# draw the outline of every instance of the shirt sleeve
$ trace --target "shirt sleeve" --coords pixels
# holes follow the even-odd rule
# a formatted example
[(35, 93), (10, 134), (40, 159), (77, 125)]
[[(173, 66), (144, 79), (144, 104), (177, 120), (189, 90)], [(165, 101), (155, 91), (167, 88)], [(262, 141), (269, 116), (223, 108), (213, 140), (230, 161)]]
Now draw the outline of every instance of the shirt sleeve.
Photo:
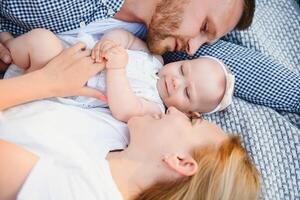
[(99, 197), (98, 193), (93, 186), (87, 173), (81, 168), (67, 161), (63, 161), (41, 158), (32, 170), (18, 195), (17, 200), (53, 200), (62, 199), (67, 200), (80, 199), (101, 200), (105, 198)]
[(66, 179), (67, 174), (63, 172), (63, 171), (60, 167), (56, 166), (54, 162), (50, 160), (44, 159), (40, 159), (36, 164), (30, 173), (21, 190), (18, 195), (18, 200), (36, 200), (41, 199), (45, 200), (56, 199), (65, 199), (67, 200), (72, 199), (68, 195), (65, 187)]
[(60, 199), (67, 200), (81, 199), (98, 200), (119, 200), (119, 194), (116, 189), (112, 191), (111, 187), (107, 187), (108, 183), (106, 176), (102, 172), (99, 176), (99, 171), (101, 172), (101, 166), (86, 162), (62, 159), (55, 159), (41, 158), (34, 167), (27, 178), (18, 195), (17, 200), (56, 200)]

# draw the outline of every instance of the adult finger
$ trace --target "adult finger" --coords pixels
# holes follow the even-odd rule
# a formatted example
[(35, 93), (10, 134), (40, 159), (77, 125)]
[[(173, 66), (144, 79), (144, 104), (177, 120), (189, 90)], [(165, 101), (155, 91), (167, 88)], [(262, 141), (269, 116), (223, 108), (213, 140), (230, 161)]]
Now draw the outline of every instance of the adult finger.
[(74, 67), (72, 66), (77, 64), (75, 63), (81, 62), (85, 62), (83, 61), (87, 60), (90, 62), (88, 63), (93, 63), (93, 61), (91, 57), (90, 58), (91, 50), (89, 49), (85, 49), (87, 50), (79, 51), (78, 53), (71, 56), (70, 57), (69, 59), (70, 65), (66, 65), (68, 69), (68, 67)]
[(101, 43), (98, 42), (94, 47), (92, 51), (92, 57), (95, 61), (97, 57), (100, 53), (100, 47)]
[(93, 47), (95, 48), (92, 49), (92, 54), (91, 55), (92, 59), (94, 59), (95, 61), (96, 56), (94, 55), (98, 54), (99, 50), (99, 48), (97, 48), (97, 45)]
[(95, 63), (89, 64), (92, 66), (89, 66), (89, 72), (91, 76), (94, 75), (95, 75), (105, 69), (105, 63), (103, 62), (99, 63)]
[(4, 45), (0, 43), (0, 58), (4, 63), (9, 64), (12, 62), (11, 56), (9, 51)]
[(71, 65), (70, 64), (70, 69), (75, 72), (80, 73), (80, 77), (81, 76), (91, 77), (95, 75), (104, 69), (105, 65), (104, 62), (99, 63), (95, 63), (93, 59), (90, 57), (84, 57), (80, 59), (79, 59)]
[(100, 59), (102, 55), (101, 48), (100, 50), (100, 46), (98, 46), (95, 57), (95, 61), (98, 62)]
[(85, 43), (81, 42), (76, 43), (74, 46), (73, 46), (69, 48), (64, 51), (66, 55), (67, 54), (72, 54), (70, 55), (75, 54), (76, 54), (76, 53), (81, 51), (85, 49), (86, 47)]
[(91, 50), (90, 49), (86, 49), (84, 50), (79, 52), (80, 57), (90, 57), (91, 55)]

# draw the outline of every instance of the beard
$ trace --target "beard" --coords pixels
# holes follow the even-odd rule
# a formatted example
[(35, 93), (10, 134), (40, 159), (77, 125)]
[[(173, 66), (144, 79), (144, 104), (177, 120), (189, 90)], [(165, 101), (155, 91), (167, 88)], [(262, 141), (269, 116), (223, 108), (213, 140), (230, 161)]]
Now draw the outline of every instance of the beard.
[(191, 0), (162, 0), (157, 6), (148, 28), (147, 40), (147, 44), (149, 49), (152, 53), (161, 55), (167, 51), (170, 51), (171, 49), (170, 45), (164, 44), (161, 42), (167, 38), (173, 38), (181, 41), (182, 49), (185, 48), (185, 43), (182, 38), (174, 34), (179, 28), (182, 22), (183, 18), (184, 8), (184, 4)]

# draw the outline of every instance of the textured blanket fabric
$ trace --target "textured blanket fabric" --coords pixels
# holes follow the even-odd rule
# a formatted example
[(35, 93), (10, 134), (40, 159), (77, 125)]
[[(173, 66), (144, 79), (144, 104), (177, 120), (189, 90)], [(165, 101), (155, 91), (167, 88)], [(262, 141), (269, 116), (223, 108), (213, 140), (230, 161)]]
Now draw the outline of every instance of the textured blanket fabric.
[[(263, 185), (261, 198), (270, 200), (281, 199), (300, 199), (300, 115), (285, 112), (279, 113), (269, 108), (251, 104), (240, 99), (236, 98), (231, 108), (224, 112), (208, 117), (209, 119), (218, 123), (226, 130), (230, 132), (241, 134), (246, 148), (251, 155), (254, 161), (261, 173)], [(255, 16), (253, 24), (249, 30), (245, 31), (235, 31), (227, 35), (225, 39), (232, 42), (264, 53), (272, 57), (300, 75), (300, 11), (299, 4), (294, 0), (256, 0), (257, 4)]]

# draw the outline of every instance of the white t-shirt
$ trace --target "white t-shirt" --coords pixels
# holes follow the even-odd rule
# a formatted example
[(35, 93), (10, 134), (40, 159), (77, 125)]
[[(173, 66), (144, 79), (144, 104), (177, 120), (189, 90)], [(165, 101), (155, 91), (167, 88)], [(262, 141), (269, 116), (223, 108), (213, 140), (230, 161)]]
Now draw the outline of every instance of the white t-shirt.
[[(129, 137), (127, 125), (114, 119), (109, 110), (102, 108), (85, 109), (80, 107), (62, 104), (58, 102), (47, 100), (43, 100), (21, 105), (10, 109), (0, 114), (0, 138), (18, 145), (39, 156), (40, 159), (31, 171), (18, 196), (19, 200), (71, 200), (75, 199), (102, 200), (118, 200), (122, 198), (111, 176), (106, 158), (109, 151), (119, 149), (124, 149), (128, 145)], [(146, 32), (146, 27), (140, 24), (135, 24), (124, 22), (114, 19), (109, 19), (93, 23), (86, 26), (93, 37), (99, 38), (109, 29), (122, 27), (140, 37), (144, 37)], [(59, 36), (73, 40), (78, 34), (79, 29), (60, 34)], [(22, 73), (14, 67), (13, 70), (8, 70), (5, 76), (12, 77)]]
[(44, 100), (22, 105), (8, 110), (2, 113), (0, 121), (0, 138), (11, 142), (21, 146), (39, 156), (40, 159), (29, 175), (24, 185), (19, 194), (18, 199), (30, 200), (65, 199), (63, 200), (82, 199), (117, 200), (122, 198), (111, 176), (106, 158), (109, 151), (113, 150), (126, 148), (129, 141), (128, 130), (126, 124), (118, 121), (113, 118), (109, 110), (103, 108), (85, 109), (75, 106), (71, 106), (48, 100)]
[(41, 158), (34, 167), (18, 195), (18, 200), (49, 200), (47, 199), (56, 200), (72, 200), (76, 199), (81, 200), (81, 199), (96, 200), (121, 200), (123, 199), (112, 178), (109, 167), (108, 162), (104, 160), (98, 163), (91, 163), (85, 162), (80, 165), (67, 162)]

